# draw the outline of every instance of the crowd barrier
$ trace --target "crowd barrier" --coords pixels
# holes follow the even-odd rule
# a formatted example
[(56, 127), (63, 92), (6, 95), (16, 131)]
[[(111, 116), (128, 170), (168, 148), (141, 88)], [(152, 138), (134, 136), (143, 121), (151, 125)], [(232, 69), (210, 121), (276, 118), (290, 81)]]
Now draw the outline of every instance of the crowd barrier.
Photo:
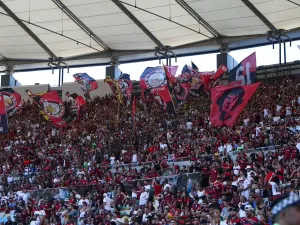
[[(126, 181), (122, 182), (123, 187), (128, 190), (132, 190), (136, 185), (137, 182), (140, 182), (142, 186), (146, 183), (144, 182), (151, 183), (155, 180), (161, 183), (167, 179), (172, 188), (179, 190), (183, 190), (183, 187), (190, 189), (194, 183), (201, 181), (201, 172), (196, 172), (194, 173), (183, 173), (175, 175), (170, 174), (170, 175), (161, 176), (152, 178), (134, 179), (136, 180)], [(37, 200), (44, 199), (59, 199), (64, 200), (70, 198), (70, 193), (72, 192), (78, 194), (85, 197), (87, 193), (93, 194), (97, 192), (102, 186), (102, 184), (100, 185), (74, 186), (68, 187), (49, 188), (34, 190), (28, 190), (29, 195)], [(111, 184), (112, 190), (119, 184)]]

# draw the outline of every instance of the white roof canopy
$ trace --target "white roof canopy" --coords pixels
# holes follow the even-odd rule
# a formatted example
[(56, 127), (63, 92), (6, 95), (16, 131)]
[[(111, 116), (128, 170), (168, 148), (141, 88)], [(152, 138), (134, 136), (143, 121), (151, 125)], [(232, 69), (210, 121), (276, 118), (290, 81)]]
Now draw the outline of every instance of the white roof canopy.
[[(283, 40), (300, 39), (300, 0), (289, 1), (285, 0), (121, 0), (0, 0), (0, 68), (19, 70), (45, 68), (49, 62), (57, 64), (62, 61), (70, 65), (104, 64), (114, 62), (127, 62), (133, 60), (153, 59), (157, 50), (164, 52), (169, 49), (177, 55), (212, 52), (220, 50), (229, 50), (269, 43), (269, 40), (275, 40), (279, 37)], [(268, 40), (269, 35), (273, 38)]]

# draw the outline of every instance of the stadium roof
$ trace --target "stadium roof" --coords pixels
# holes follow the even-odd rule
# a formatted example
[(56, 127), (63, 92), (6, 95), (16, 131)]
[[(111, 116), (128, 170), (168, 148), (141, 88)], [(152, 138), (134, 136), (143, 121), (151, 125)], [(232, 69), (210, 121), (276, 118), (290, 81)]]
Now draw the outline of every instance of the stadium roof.
[(0, 0), (0, 70), (10, 69), (19, 70), (47, 68), (47, 64), (54, 65), (64, 61), (71, 66), (136, 61), (155, 58), (155, 52), (164, 52), (170, 49), (178, 56), (183, 55), (216, 52), (227, 49), (231, 50), (268, 44), (270, 39), (274, 41), (281, 35), (281, 40), (300, 39), (300, 0), (161, 0), (24, 0)]

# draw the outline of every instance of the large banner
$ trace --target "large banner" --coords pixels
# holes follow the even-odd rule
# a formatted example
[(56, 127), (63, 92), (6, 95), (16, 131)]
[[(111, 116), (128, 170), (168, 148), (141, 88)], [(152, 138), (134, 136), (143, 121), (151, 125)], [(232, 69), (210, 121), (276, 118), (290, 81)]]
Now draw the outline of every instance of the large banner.
[(110, 86), (111, 89), (113, 94), (114, 94), (117, 99), (119, 103), (123, 103), (123, 95), (122, 91), (118, 82), (110, 77), (106, 77), (104, 81), (106, 83)]
[(0, 94), (0, 134), (4, 134), (8, 133), (8, 121), (6, 108), (4, 96)]
[(125, 73), (121, 75), (118, 80), (118, 83), (121, 89), (121, 91), (125, 99), (127, 99), (127, 105), (129, 105), (131, 101), (131, 97), (133, 88), (133, 85), (130, 78), (130, 75)]
[(60, 98), (57, 91), (55, 90), (48, 92), (41, 93), (35, 94), (28, 90), (26, 90), (26, 91), (30, 98), (32, 98), (34, 102), (38, 104), (41, 113), (46, 120), (50, 120), (58, 127), (64, 127), (68, 121), (66, 110), (64, 103)]
[(240, 86), (252, 84), (256, 82), (256, 53), (254, 52), (237, 65), (235, 68), (230, 71), (229, 80), (229, 85), (232, 86)]
[(6, 111), (9, 116), (11, 116), (15, 113), (22, 107), (24, 102), (23, 101), (21, 95), (15, 91), (11, 88), (3, 88), (5, 89), (0, 89), (0, 94), (3, 96), (6, 108)]
[(211, 124), (217, 126), (221, 126), (225, 125), (229, 126), (233, 126), (238, 117), (245, 107), (259, 86), (261, 82), (244, 86), (235, 87), (225, 86), (219, 86), (215, 88), (211, 89), (211, 97), (212, 103), (211, 107), (210, 120)]
[(148, 90), (150, 90), (150, 92), (154, 97), (155, 101), (156, 101), (163, 106), (166, 111), (171, 114), (175, 113), (174, 105), (169, 91), (165, 69), (162, 67), (149, 67), (145, 69), (140, 78), (140, 85), (141, 89)]
[(90, 99), (90, 97), (89, 92), (94, 91), (92, 90), (98, 89), (98, 84), (96, 80), (91, 77), (86, 73), (77, 73), (73, 75), (73, 76), (78, 84), (79, 84), (83, 92), (85, 97), (88, 99)]

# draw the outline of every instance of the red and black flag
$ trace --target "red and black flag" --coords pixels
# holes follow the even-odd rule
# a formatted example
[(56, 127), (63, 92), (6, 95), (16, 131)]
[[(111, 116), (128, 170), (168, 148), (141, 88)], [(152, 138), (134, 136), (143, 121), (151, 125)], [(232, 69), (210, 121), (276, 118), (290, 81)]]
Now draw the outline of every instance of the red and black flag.
[(23, 104), (24, 103), (20, 94), (12, 89), (13, 88), (3, 88), (5, 89), (0, 89), (0, 94), (3, 96), (6, 108), (6, 111), (9, 116), (11, 116), (15, 113), (20, 109), (22, 108)]
[(183, 73), (185, 74), (182, 74), (177, 77), (177, 81), (175, 86), (174, 89), (176, 94), (177, 100), (182, 101), (186, 101), (189, 95), (191, 90), (191, 86), (192, 78), (191, 74), (187, 73)]
[(140, 78), (140, 86), (143, 91), (144, 89), (145, 94), (146, 90), (150, 90), (151, 95), (153, 95), (155, 101), (156, 101), (163, 106), (166, 111), (171, 114), (175, 113), (174, 105), (169, 91), (167, 79), (165, 71), (163, 67), (149, 67), (145, 69)]
[(228, 126), (233, 126), (238, 117), (245, 107), (259, 86), (260, 82), (258, 83), (236, 87), (224, 86), (220, 86), (211, 89), (211, 98), (212, 102), (210, 116), (210, 121), (212, 125), (219, 126), (227, 125)]
[(64, 103), (60, 98), (57, 91), (55, 90), (49, 92), (45, 92), (36, 94), (32, 94), (32, 92), (28, 90), (26, 90), (27, 93), (32, 100), (39, 106), (40, 112), (46, 120), (50, 120), (58, 127), (64, 127), (68, 121), (68, 117)]
[(126, 100), (127, 100), (127, 105), (129, 105), (131, 101), (131, 97), (133, 88), (133, 85), (130, 78), (130, 76), (131, 75), (123, 73), (125, 74), (121, 74), (121, 75), (118, 80), (118, 83), (120, 87), (121, 91), (121, 92)]
[(256, 82), (256, 53), (254, 52), (237, 65), (235, 68), (230, 71), (229, 78), (229, 86), (240, 86), (252, 84)]
[(83, 97), (75, 93), (71, 94), (68, 92), (66, 92), (66, 96), (70, 98), (72, 101), (73, 99), (71, 109), (71, 114), (75, 114), (79, 121), (80, 117), (80, 111), (81, 107), (85, 105), (86, 103), (86, 102)]
[(77, 73), (73, 75), (73, 76), (78, 84), (79, 84), (83, 92), (85, 97), (88, 99), (90, 99), (90, 97), (89, 93), (94, 90), (97, 89), (98, 89), (98, 84), (96, 80), (88, 75), (87, 73)]
[(213, 73), (213, 76), (210, 71), (208, 74), (203, 74), (202, 76), (203, 88), (205, 92), (209, 92), (210, 90), (213, 86), (214, 82), (221, 78), (224, 73), (228, 71), (227, 67), (223, 65), (221, 65), (217, 70), (217, 71)]
[(174, 88), (176, 84), (177, 80), (175, 76), (178, 68), (178, 66), (164, 66), (165, 74), (166, 74), (167, 84), (169, 91), (170, 94), (174, 105), (177, 105), (177, 101), (178, 102)]
[(0, 92), (0, 134), (4, 134), (8, 133), (8, 120), (6, 108), (4, 95), (3, 97)]

